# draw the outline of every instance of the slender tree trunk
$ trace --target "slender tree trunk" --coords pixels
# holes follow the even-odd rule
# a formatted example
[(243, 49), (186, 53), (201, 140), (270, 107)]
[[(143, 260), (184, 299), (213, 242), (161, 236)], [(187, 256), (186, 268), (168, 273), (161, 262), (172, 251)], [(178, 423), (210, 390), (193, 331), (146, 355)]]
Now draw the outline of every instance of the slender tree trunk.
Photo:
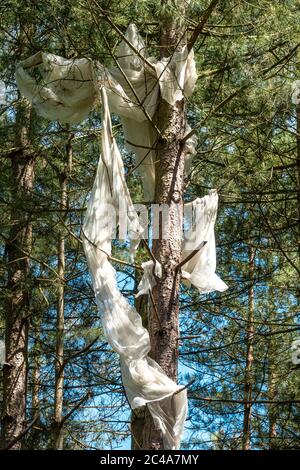
[[(296, 114), (296, 123), (297, 133), (296, 137), (297, 153), (296, 164), (297, 162), (297, 175), (298, 189), (297, 193), (298, 211), (298, 261), (300, 266), (300, 102), (298, 105), (297, 103)], [(299, 286), (297, 293), (298, 301), (299, 306), (300, 304), (300, 288)]]
[(252, 377), (253, 357), (253, 341), (254, 327), (253, 323), (254, 317), (254, 269), (255, 251), (253, 247), (249, 247), (249, 278), (250, 282), (249, 293), (248, 314), (247, 329), (247, 337), (246, 342), (247, 346), (246, 357), (245, 378), (244, 391), (244, 402), (245, 400), (244, 409), (243, 435), (242, 450), (250, 450), (251, 444), (251, 436), (252, 400), (252, 385), (253, 381)]
[(30, 438), (28, 444), (29, 448), (34, 449), (39, 448), (42, 436), (41, 433), (41, 403), (40, 399), (41, 385), (41, 358), (42, 354), (41, 345), (41, 329), (42, 315), (40, 311), (35, 310), (33, 314), (35, 318), (32, 317), (35, 323), (31, 327), (31, 336), (35, 337), (35, 342), (30, 352), (29, 361), (29, 366), (31, 363), (31, 373), (28, 380), (28, 387), (31, 393), (31, 401), (32, 407), (30, 415), (27, 419), (31, 421), (35, 419), (35, 423), (30, 432)]
[[(10, 442), (21, 434), (24, 429), (26, 417), (27, 369), (27, 354), (30, 305), (29, 307), (31, 289), (30, 276), (29, 256), (32, 245), (32, 226), (30, 216), (31, 193), (34, 182), (34, 158), (30, 149), (30, 131), (31, 109), (25, 100), (20, 100), (16, 117), (16, 144), (17, 150), (11, 158), (11, 225), (7, 247), (8, 269), (6, 317), (5, 329), (6, 359), (7, 365), (4, 366), (3, 375), (3, 407), (1, 421), (1, 436), (2, 446), (6, 447)], [(21, 438), (10, 449), (17, 450), (21, 448)]]
[[(273, 361), (274, 355), (274, 340), (271, 335), (271, 343), (269, 349), (269, 355), (270, 357), (269, 362), (270, 362), (268, 374), (268, 386), (269, 390), (268, 393), (268, 397), (270, 401), (275, 401), (277, 393), (277, 385), (276, 372), (275, 365)], [(276, 441), (277, 431), (276, 433), (277, 413), (276, 404), (270, 404), (268, 412), (269, 426), (269, 449), (271, 450), (277, 447)]]
[[(179, 290), (180, 276), (175, 269), (181, 258), (183, 196), (184, 150), (180, 140), (184, 137), (186, 126), (185, 100), (178, 101), (172, 106), (161, 99), (158, 111), (157, 122), (162, 135), (157, 146), (157, 158), (159, 162), (156, 171), (155, 203), (168, 205), (169, 209), (168, 217), (164, 219), (164, 226), (161, 230), (166, 233), (167, 237), (153, 241), (153, 250), (155, 258), (161, 263), (163, 270), (162, 279), (157, 280), (157, 285), (152, 292), (160, 321), (159, 325), (152, 307), (149, 317), (149, 330), (151, 345), (151, 357), (155, 359), (169, 377), (177, 382), (178, 369), (178, 341), (179, 329), (178, 325), (179, 303)], [(162, 19), (161, 38), (161, 52), (162, 58), (171, 55), (179, 44), (183, 46), (186, 40), (182, 29), (176, 21), (174, 14), (165, 13)], [(143, 435), (143, 449), (163, 449), (161, 434), (155, 427), (149, 412), (147, 410)], [(177, 1), (176, 5), (184, 15), (184, 1)]]
[(36, 357), (34, 363), (32, 374), (33, 385), (32, 386), (32, 413), (35, 418), (37, 416), (39, 421), (40, 415), (40, 401), (39, 397), (40, 391), (40, 366), (39, 357)]
[(40, 416), (40, 372), (41, 362), (40, 364), (41, 358), (40, 337), (41, 319), (39, 318), (35, 326), (34, 330), (35, 344), (33, 350), (33, 354), (32, 361), (33, 359), (32, 380), (32, 413), (33, 417), (37, 417), (39, 422)]
[(55, 369), (55, 386), (54, 409), (53, 438), (53, 449), (62, 451), (64, 442), (63, 415), (63, 398), (64, 376), (64, 306), (65, 284), (65, 231), (63, 225), (66, 220), (68, 200), (67, 190), (68, 180), (72, 165), (72, 146), (71, 144), (72, 134), (69, 134), (66, 150), (67, 163), (63, 171), (60, 175), (60, 192), (61, 196), (60, 203), (60, 211), (63, 223), (59, 233), (58, 248), (58, 269), (59, 283), (57, 297), (57, 310), (56, 333), (56, 346)]

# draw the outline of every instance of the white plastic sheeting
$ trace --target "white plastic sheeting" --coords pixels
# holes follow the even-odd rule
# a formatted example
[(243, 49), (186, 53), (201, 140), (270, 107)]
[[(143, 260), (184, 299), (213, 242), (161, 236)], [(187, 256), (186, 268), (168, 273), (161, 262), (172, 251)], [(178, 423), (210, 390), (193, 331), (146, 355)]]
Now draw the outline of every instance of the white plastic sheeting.
[[(94, 85), (93, 78), (93, 62), (87, 59), (65, 59), (59, 56), (53, 54), (38, 52), (38, 53), (21, 62), (17, 67), (16, 72), (16, 78), (18, 86), (22, 94), (32, 102), (38, 114), (48, 119), (71, 123), (77, 123), (86, 117), (94, 105), (97, 95)], [(39, 75), (39, 79), (31, 73), (34, 69)]]
[[(88, 205), (83, 228), (83, 243), (90, 271), (93, 281), (93, 285), (105, 335), (112, 347), (120, 356), (123, 383), (132, 409), (148, 404), (149, 409), (155, 421), (162, 431), (165, 449), (174, 449), (179, 448), (187, 409), (187, 402), (186, 391), (166, 376), (158, 364), (147, 356), (150, 349), (150, 340), (148, 332), (142, 325), (141, 317), (118, 289), (115, 270), (109, 261), (109, 256), (111, 252), (111, 236), (113, 229), (114, 221), (110, 214), (110, 207), (116, 207), (120, 199), (126, 198), (130, 211), (128, 222), (129, 235), (133, 239), (135, 247), (144, 230), (139, 226), (138, 217), (134, 210), (124, 178), (122, 160), (116, 143), (112, 135), (110, 118), (105, 91), (102, 89), (103, 115), (102, 151), (92, 192)], [(158, 265), (155, 271), (158, 275), (160, 270)]]
[[(138, 54), (123, 40), (116, 50), (116, 66), (108, 69), (98, 62), (93, 62), (88, 59), (67, 59), (51, 54), (40, 52), (18, 64), (16, 72), (17, 83), (21, 92), (33, 103), (38, 114), (50, 119), (57, 119), (63, 122), (76, 123), (85, 118), (96, 103), (99, 90), (104, 85), (107, 92), (110, 110), (121, 117), (124, 134), (128, 149), (136, 154), (136, 167), (141, 176), (146, 200), (152, 201), (154, 196), (155, 178), (155, 163), (156, 157), (155, 146), (158, 134), (152, 119), (157, 108), (159, 93), (171, 104), (185, 96), (191, 96), (197, 77), (193, 52), (188, 53), (186, 47), (180, 52), (176, 52), (171, 58), (165, 58), (159, 61), (155, 58), (149, 57), (145, 45), (134, 24), (129, 24), (125, 36)], [(40, 81), (31, 73), (34, 68), (38, 69)]]
[[(156, 153), (154, 149), (158, 136), (155, 126), (151, 120), (157, 108), (159, 91), (163, 99), (172, 105), (178, 100), (182, 99), (184, 95), (188, 97), (192, 94), (197, 78), (193, 50), (189, 54), (185, 46), (182, 51), (175, 53), (170, 57), (159, 60), (149, 56), (144, 42), (135, 25), (130, 24), (125, 35), (126, 39), (133, 45), (135, 50), (139, 52), (139, 57), (125, 41), (121, 42), (116, 52), (118, 60), (118, 67), (109, 71), (121, 86), (127, 97), (128, 101), (136, 105), (140, 112), (128, 114), (128, 110), (123, 110), (118, 107), (117, 112), (122, 118), (123, 129), (128, 148), (136, 154), (136, 165), (143, 181), (145, 199), (153, 202), (155, 182), (155, 167)], [(114, 104), (110, 101), (111, 110), (114, 111)], [(142, 60), (147, 59), (147, 64)]]
[(216, 266), (216, 251), (214, 229), (218, 206), (218, 195), (216, 190), (212, 190), (209, 194), (202, 198), (197, 198), (192, 202), (185, 205), (185, 222), (187, 230), (185, 234), (185, 241), (183, 245), (182, 260), (186, 259), (189, 254), (200, 247), (202, 242), (207, 242), (182, 268), (182, 272), (185, 282), (189, 287), (192, 283), (196, 287), (203, 293), (208, 293), (212, 291), (224, 291), (229, 287), (215, 274)]
[[(108, 69), (101, 64), (87, 59), (64, 59), (58, 56), (40, 52), (19, 64), (16, 73), (17, 82), (20, 90), (34, 105), (38, 114), (49, 119), (78, 124), (100, 101), (100, 90), (102, 90), (103, 118), (102, 149), (96, 176), (83, 227), (83, 242), (105, 335), (112, 347), (120, 356), (123, 383), (132, 409), (147, 404), (154, 419), (162, 432), (166, 450), (179, 448), (187, 410), (187, 392), (166, 376), (158, 364), (149, 357), (150, 343), (148, 332), (142, 325), (140, 316), (118, 289), (115, 270), (109, 261), (115, 221), (120, 225), (125, 234), (127, 227), (133, 255), (143, 233), (125, 181), (122, 159), (112, 133), (109, 109), (121, 117), (124, 133), (128, 148), (136, 154), (136, 165), (141, 175), (146, 199), (153, 200), (155, 181), (156, 140), (158, 135), (153, 118), (159, 102), (159, 94), (171, 104), (191, 94), (197, 78), (193, 53), (184, 48), (171, 57), (159, 60), (149, 57), (144, 43), (135, 26), (130, 24), (125, 36), (133, 46), (135, 51), (123, 40), (117, 49), (115, 68)], [(183, 245), (183, 259), (203, 241), (208, 243), (182, 268), (186, 283), (195, 285), (201, 292), (224, 290), (227, 286), (215, 275), (216, 261), (214, 230), (217, 207), (217, 194), (213, 193), (190, 204), (193, 213), (198, 214), (196, 235), (192, 230), (193, 222), (192, 216), (189, 238)], [(148, 293), (155, 286), (155, 276), (161, 276), (161, 267), (158, 262), (149, 261), (143, 264), (144, 274), (138, 289), (138, 296)], [(194, 135), (185, 144), (186, 166), (188, 171), (198, 141)]]
[(141, 264), (144, 271), (142, 278), (138, 286), (138, 293), (136, 294), (136, 298), (142, 295), (148, 294), (153, 288), (156, 284), (156, 277), (161, 278), (162, 276), (162, 266), (158, 261), (154, 261), (150, 260)]
[[(183, 243), (181, 261), (185, 260), (192, 252), (197, 251), (182, 267), (182, 272), (183, 282), (189, 287), (192, 285), (197, 288), (202, 293), (208, 293), (214, 291), (225, 291), (229, 287), (216, 275), (216, 251), (214, 229), (217, 214), (218, 204), (218, 195), (216, 190), (211, 190), (210, 193), (202, 198), (197, 198), (190, 203), (185, 204), (184, 208), (185, 234), (185, 239)], [(151, 291), (156, 284), (156, 277), (161, 277), (162, 273), (162, 268), (160, 264), (151, 260), (141, 264), (144, 271), (141, 281), (138, 286), (138, 292), (136, 297), (147, 294)]]
[(186, 45), (182, 51), (174, 53), (171, 59), (168, 57), (156, 62), (155, 67), (159, 81), (162, 98), (170, 104), (174, 105), (176, 101), (182, 100), (184, 96), (188, 98), (192, 94), (197, 78), (194, 56), (193, 50), (188, 52)]

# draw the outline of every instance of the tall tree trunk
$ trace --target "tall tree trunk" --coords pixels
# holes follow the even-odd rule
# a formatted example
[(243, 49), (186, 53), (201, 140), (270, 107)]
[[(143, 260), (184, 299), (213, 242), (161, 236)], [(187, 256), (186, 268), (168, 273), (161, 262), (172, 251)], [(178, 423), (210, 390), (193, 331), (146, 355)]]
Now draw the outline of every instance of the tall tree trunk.
[(254, 269), (255, 251), (253, 247), (249, 247), (249, 280), (250, 284), (249, 291), (248, 314), (247, 326), (246, 351), (245, 383), (244, 384), (244, 409), (243, 432), (242, 450), (250, 450), (251, 444), (251, 435), (252, 399), (252, 385), (253, 381), (252, 377), (253, 357), (253, 341), (254, 327), (253, 323), (254, 317)]
[[(16, 146), (17, 150), (11, 158), (11, 224), (7, 248), (8, 268), (6, 318), (5, 327), (6, 361), (3, 372), (3, 407), (1, 421), (1, 436), (2, 446), (5, 447), (19, 436), (24, 429), (26, 417), (27, 367), (27, 355), (28, 339), (30, 290), (31, 292), (29, 257), (32, 245), (32, 225), (30, 217), (31, 193), (34, 182), (34, 158), (30, 149), (30, 132), (31, 108), (25, 100), (20, 100), (17, 110), (16, 119)], [(16, 450), (21, 449), (21, 438), (9, 449)]]
[[(297, 192), (298, 214), (298, 261), (300, 266), (300, 103), (298, 103), (296, 109), (296, 126), (297, 132), (296, 136), (297, 154), (296, 161), (297, 167), (297, 181), (298, 185)], [(300, 305), (300, 286), (297, 291), (298, 304)]]
[(32, 428), (30, 434), (30, 440), (29, 442), (30, 448), (39, 448), (40, 441), (41, 437), (41, 404), (40, 400), (41, 384), (41, 360), (42, 356), (41, 341), (41, 325), (42, 319), (41, 312), (35, 311), (34, 314), (37, 315), (37, 320), (36, 318), (35, 323), (31, 328), (32, 334), (35, 339), (35, 342), (31, 350), (29, 362), (31, 358), (32, 366), (31, 376), (29, 379), (29, 386), (31, 386), (31, 396), (32, 410), (30, 420), (33, 419), (35, 420), (35, 424)]
[[(270, 366), (269, 364), (268, 379), (268, 397), (270, 401), (274, 401), (276, 399), (277, 393), (276, 364), (275, 366), (274, 362), (274, 358), (276, 358), (275, 351), (275, 342), (271, 335), (269, 351), (269, 356), (270, 356), (269, 360)], [(276, 441), (277, 431), (276, 433), (277, 415), (277, 409), (276, 405), (271, 403), (268, 410), (269, 430), (269, 449), (272, 450), (276, 449), (277, 445)]]
[(34, 344), (32, 360), (33, 361), (32, 376), (32, 413), (33, 417), (37, 417), (38, 423), (40, 419), (40, 378), (41, 372), (40, 374), (41, 362), (41, 348), (40, 344), (41, 340), (41, 333), (40, 335), (41, 327), (41, 318), (38, 318), (35, 325), (34, 330), (35, 344)]
[[(183, 198), (184, 150), (181, 141), (185, 134), (186, 124), (185, 100), (178, 101), (172, 106), (161, 100), (158, 110), (157, 121), (161, 134), (157, 147), (158, 164), (156, 171), (155, 203), (168, 205), (169, 209), (168, 217), (164, 219), (164, 225), (163, 230), (168, 236), (153, 241), (153, 254), (163, 267), (163, 278), (157, 280), (157, 285), (152, 292), (160, 321), (160, 326), (152, 306), (149, 317), (149, 330), (151, 345), (151, 356), (172, 380), (177, 381), (178, 370), (178, 342), (179, 328), (178, 324), (179, 304), (179, 291), (180, 275), (175, 269), (181, 258)], [(166, 57), (172, 54), (180, 42), (180, 47), (184, 46), (186, 39), (182, 27), (178, 24), (174, 14), (168, 14), (166, 9), (162, 16), (161, 39), (161, 56)], [(155, 427), (149, 412), (147, 409), (143, 437), (143, 449), (163, 449), (161, 434)], [(176, 5), (182, 16), (184, 13), (184, 1), (177, 1)], [(168, 3), (163, 0), (162, 4)]]
[(68, 200), (67, 190), (68, 180), (72, 165), (72, 147), (71, 143), (72, 135), (70, 132), (66, 148), (66, 157), (67, 161), (63, 172), (59, 174), (60, 184), (60, 214), (63, 222), (59, 232), (58, 249), (58, 271), (59, 283), (57, 297), (57, 310), (56, 333), (56, 345), (55, 368), (55, 386), (54, 409), (53, 438), (53, 449), (58, 450), (62, 450), (64, 441), (63, 416), (63, 398), (64, 376), (64, 306), (65, 284), (65, 230), (63, 225), (66, 221)]
[[(277, 353), (276, 337), (272, 334), (274, 331), (274, 326), (270, 324), (270, 333), (268, 349), (268, 398), (270, 402), (275, 401), (277, 396), (277, 377), (278, 375), (277, 370), (278, 364), (276, 351)], [(272, 450), (276, 449), (277, 445), (276, 439), (277, 433), (276, 427), (277, 427), (278, 412), (277, 411), (277, 405), (273, 403), (270, 403), (268, 407), (269, 437), (269, 449)], [(270, 317), (274, 318), (273, 305), (276, 305), (276, 297), (273, 286), (270, 286), (268, 290), (269, 294), (269, 305), (271, 306), (270, 313)]]

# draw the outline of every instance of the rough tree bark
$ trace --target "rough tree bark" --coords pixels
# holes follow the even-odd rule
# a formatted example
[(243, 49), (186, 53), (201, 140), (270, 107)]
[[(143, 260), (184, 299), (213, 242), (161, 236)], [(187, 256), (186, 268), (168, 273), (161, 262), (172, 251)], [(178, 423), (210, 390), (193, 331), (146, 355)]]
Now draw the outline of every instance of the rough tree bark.
[[(184, 148), (181, 142), (186, 130), (186, 120), (185, 99), (172, 106), (161, 99), (157, 115), (157, 123), (161, 133), (157, 146), (157, 158), (159, 162), (156, 169), (155, 204), (168, 204), (169, 210), (168, 217), (164, 219), (163, 230), (168, 236), (153, 241), (153, 254), (161, 264), (163, 269), (162, 279), (157, 280), (157, 285), (153, 291), (153, 295), (161, 326), (159, 325), (152, 305), (149, 316), (149, 330), (151, 345), (150, 355), (162, 368), (172, 380), (177, 381), (178, 371), (178, 343), (179, 329), (178, 325), (179, 305), (179, 291), (180, 275), (175, 269), (181, 258), (183, 198), (184, 170)], [(182, 47), (186, 42), (185, 32), (179, 23), (184, 11), (184, 1), (177, 1), (178, 15), (168, 14), (166, 9), (162, 16), (160, 47), (162, 57), (170, 56), (177, 47)], [(143, 449), (163, 449), (161, 434), (155, 427), (149, 412), (146, 412), (143, 434)], [(163, 6), (168, 2), (162, 1)]]
[[(6, 355), (6, 364), (3, 369), (3, 406), (1, 420), (1, 443), (4, 448), (24, 431), (26, 416), (27, 368), (28, 331), (30, 318), (30, 290), (31, 292), (29, 257), (32, 245), (32, 225), (30, 217), (31, 193), (34, 182), (34, 157), (30, 148), (30, 132), (31, 108), (25, 100), (19, 100), (16, 116), (16, 145), (17, 151), (11, 156), (11, 211), (9, 239), (6, 246), (8, 263), (7, 297), (5, 331)], [(21, 438), (9, 449), (16, 450), (21, 449)]]

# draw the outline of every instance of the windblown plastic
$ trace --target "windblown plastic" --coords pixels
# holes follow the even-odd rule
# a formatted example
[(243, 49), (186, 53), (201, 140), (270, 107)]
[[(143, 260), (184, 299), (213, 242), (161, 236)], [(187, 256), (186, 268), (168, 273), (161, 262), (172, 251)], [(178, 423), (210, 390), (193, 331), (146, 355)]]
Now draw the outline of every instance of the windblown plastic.
[[(158, 60), (148, 56), (145, 45), (135, 26), (130, 24), (126, 33), (126, 41), (121, 42), (116, 52), (115, 67), (108, 69), (101, 64), (87, 59), (67, 59), (51, 54), (40, 52), (20, 63), (16, 71), (17, 82), (20, 90), (33, 104), (38, 114), (48, 119), (71, 123), (77, 123), (84, 119), (96, 105), (102, 103), (103, 116), (101, 150), (97, 171), (83, 226), (83, 243), (104, 332), (108, 341), (120, 357), (123, 384), (132, 409), (147, 405), (156, 423), (162, 431), (165, 449), (176, 449), (180, 447), (187, 410), (187, 391), (168, 377), (156, 362), (149, 357), (150, 341), (148, 332), (142, 325), (140, 315), (121, 293), (117, 286), (116, 273), (110, 261), (113, 230), (124, 214), (133, 255), (144, 234), (126, 184), (122, 159), (112, 132), (110, 111), (120, 115), (127, 147), (136, 155), (136, 167), (142, 178), (145, 198), (152, 202), (154, 195), (157, 130), (154, 118), (160, 97), (171, 104), (191, 95), (197, 78), (193, 52), (188, 52), (186, 47), (169, 58)], [(214, 231), (218, 202), (217, 192), (213, 192), (186, 205), (188, 232), (183, 244), (183, 259), (203, 241), (208, 242), (194, 257), (183, 266), (184, 281), (188, 286), (192, 284), (202, 292), (227, 289), (226, 284), (215, 274), (216, 258)], [(145, 295), (156, 285), (155, 277), (162, 277), (162, 265), (149, 261), (142, 264), (144, 274), (138, 288), (138, 295)], [(196, 151), (197, 139), (193, 136), (185, 142), (186, 170), (190, 168), (191, 160)], [(197, 232), (193, 231), (195, 216)], [(186, 134), (191, 130), (187, 125)]]

